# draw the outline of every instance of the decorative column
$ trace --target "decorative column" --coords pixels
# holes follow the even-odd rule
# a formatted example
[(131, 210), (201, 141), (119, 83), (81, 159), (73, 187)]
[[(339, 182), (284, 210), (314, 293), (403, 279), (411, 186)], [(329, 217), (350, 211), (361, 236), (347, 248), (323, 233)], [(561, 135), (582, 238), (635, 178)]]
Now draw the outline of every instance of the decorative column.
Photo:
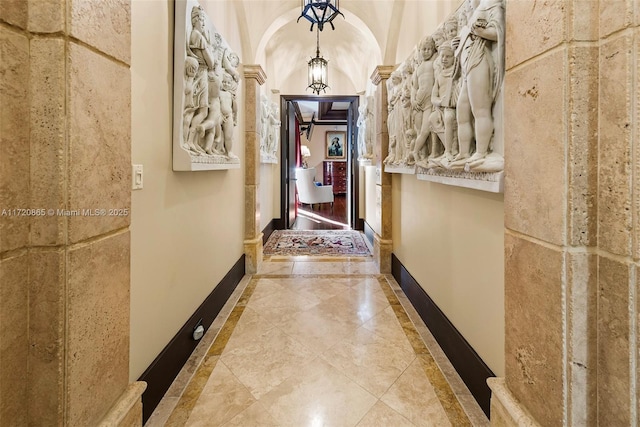
[(376, 214), (380, 220), (380, 235), (374, 232), (374, 259), (379, 268), (381, 273), (391, 273), (391, 257), (393, 248), (392, 241), (392, 223), (391, 219), (392, 209), (392, 175), (383, 171), (383, 161), (388, 155), (389, 138), (387, 125), (388, 111), (387, 88), (386, 83), (396, 66), (377, 66), (371, 77), (372, 82), (378, 87), (375, 93), (376, 116), (375, 125), (376, 141), (375, 145), (376, 167)]
[(505, 148), (505, 340), (506, 379), (491, 379), (492, 397), (491, 421), (493, 425), (526, 425), (533, 420), (542, 425), (635, 425), (638, 412), (638, 286), (640, 250), (640, 224), (637, 213), (640, 200), (640, 170), (637, 159), (640, 154), (640, 118), (637, 110), (640, 94), (637, 66), (640, 56), (640, 22), (634, 14), (634, 2), (581, 1), (538, 1), (507, 1), (506, 9)]
[(244, 65), (245, 109), (244, 113), (245, 121), (245, 233), (244, 238), (245, 266), (247, 274), (256, 274), (263, 258), (263, 235), (260, 228), (260, 196), (259, 192), (260, 174), (260, 136), (258, 132), (260, 124), (260, 87), (266, 80), (266, 75), (263, 68), (259, 65)]
[(130, 294), (131, 129), (130, 10), (129, 0), (97, 3), (78, 1), (54, 1), (27, 0), (3, 2), (0, 8), (0, 170), (0, 290), (0, 425), (92, 425), (133, 426), (142, 424), (141, 395), (147, 384), (129, 382)]

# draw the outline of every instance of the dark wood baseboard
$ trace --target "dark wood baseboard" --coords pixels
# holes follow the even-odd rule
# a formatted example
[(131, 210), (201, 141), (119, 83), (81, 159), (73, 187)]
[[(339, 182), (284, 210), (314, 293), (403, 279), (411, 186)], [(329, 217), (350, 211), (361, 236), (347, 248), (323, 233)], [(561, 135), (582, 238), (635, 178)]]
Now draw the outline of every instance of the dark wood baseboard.
[(263, 245), (265, 245), (268, 239), (273, 232), (277, 229), (276, 226), (276, 221), (278, 221), (278, 219), (272, 219), (262, 231), (263, 235)]
[(495, 375), (466, 340), (407, 270), (396, 256), (392, 253), (392, 274), (452, 364), (485, 414), (489, 417), (491, 392), (485, 380)]
[(360, 231), (364, 231), (365, 227), (365, 223), (364, 219), (360, 218), (359, 217), (356, 221), (356, 223), (353, 228), (355, 230)]
[(143, 424), (147, 421), (199, 342), (193, 339), (192, 335), (195, 328), (198, 324), (202, 324), (206, 331), (219, 313), (245, 274), (245, 256), (244, 253), (220, 282), (141, 376), (138, 380), (147, 382), (147, 387), (142, 396), (143, 410)]
[(274, 230), (283, 230), (286, 228), (284, 219), (280, 218), (274, 218), (272, 221), (274, 226)]

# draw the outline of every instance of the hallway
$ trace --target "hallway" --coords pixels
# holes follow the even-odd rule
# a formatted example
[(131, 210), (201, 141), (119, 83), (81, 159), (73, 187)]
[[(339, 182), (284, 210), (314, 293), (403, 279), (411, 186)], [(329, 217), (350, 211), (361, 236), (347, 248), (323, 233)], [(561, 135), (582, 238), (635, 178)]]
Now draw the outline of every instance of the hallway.
[(488, 421), (431, 336), (392, 277), (380, 274), (371, 258), (288, 257), (274, 256), (265, 259), (259, 274), (244, 278), (146, 425), (151, 426), (439, 426), (488, 425)]

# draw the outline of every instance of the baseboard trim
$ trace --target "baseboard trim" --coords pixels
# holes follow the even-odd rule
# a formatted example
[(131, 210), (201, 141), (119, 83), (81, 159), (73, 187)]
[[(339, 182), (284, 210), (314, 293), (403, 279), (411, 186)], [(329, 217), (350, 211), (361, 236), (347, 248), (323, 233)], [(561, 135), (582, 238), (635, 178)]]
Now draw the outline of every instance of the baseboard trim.
[(374, 236), (375, 232), (374, 231), (369, 224), (365, 221), (364, 223), (364, 227), (363, 228), (365, 236), (370, 245), (373, 246), (374, 240)]
[(286, 228), (284, 219), (280, 218), (274, 218), (273, 220), (274, 230), (283, 230)]
[(276, 230), (275, 223), (276, 219), (272, 219), (262, 231), (263, 235), (263, 245), (265, 245), (268, 239), (272, 233)]
[(466, 340), (413, 277), (396, 256), (392, 253), (392, 274), (454, 367), (485, 414), (489, 417), (490, 409), (491, 391), (486, 381), (489, 377), (495, 377), (495, 375)]
[(147, 421), (198, 344), (192, 337), (193, 330), (200, 320), (206, 331), (221, 310), (245, 274), (245, 255), (243, 254), (240, 258), (162, 351), (140, 377), (139, 380), (147, 383), (146, 391), (142, 394), (143, 412), (143, 424)]

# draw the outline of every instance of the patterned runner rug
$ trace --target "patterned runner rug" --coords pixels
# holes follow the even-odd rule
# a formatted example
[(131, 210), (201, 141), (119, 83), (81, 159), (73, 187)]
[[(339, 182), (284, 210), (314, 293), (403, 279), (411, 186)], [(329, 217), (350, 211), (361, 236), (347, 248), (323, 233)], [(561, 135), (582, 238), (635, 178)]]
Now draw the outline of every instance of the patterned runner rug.
[(365, 242), (363, 236), (360, 232), (351, 230), (315, 230), (311, 231), (301, 230), (276, 230), (270, 236), (264, 248), (264, 255), (286, 255), (290, 256), (305, 255), (326, 255), (367, 256), (371, 254)]

